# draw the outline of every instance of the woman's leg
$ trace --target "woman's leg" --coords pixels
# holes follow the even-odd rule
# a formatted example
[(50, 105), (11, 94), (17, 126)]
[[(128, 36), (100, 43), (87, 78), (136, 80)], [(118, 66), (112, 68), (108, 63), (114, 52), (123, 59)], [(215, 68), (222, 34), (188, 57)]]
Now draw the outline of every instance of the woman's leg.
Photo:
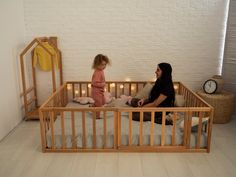
[[(151, 121), (151, 113), (149, 112), (144, 112), (143, 117), (143, 121)], [(139, 121), (140, 121), (140, 113), (138, 112), (133, 112), (132, 116), (132, 120)]]

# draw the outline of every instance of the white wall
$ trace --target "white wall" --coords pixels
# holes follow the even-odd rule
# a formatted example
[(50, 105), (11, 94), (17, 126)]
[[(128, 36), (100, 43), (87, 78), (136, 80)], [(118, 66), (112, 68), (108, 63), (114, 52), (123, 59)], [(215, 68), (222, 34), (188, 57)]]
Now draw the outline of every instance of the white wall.
[(101, 0), (97, 1), (87, 0), (42, 0), (38, 1), (30, 0), (24, 0), (24, 6), (26, 30), (26, 41), (30, 41), (37, 36), (49, 36), (51, 35), (59, 37), (59, 46), (62, 50), (63, 58), (64, 76), (65, 80), (90, 80), (92, 74), (91, 65), (94, 56), (99, 53), (103, 53), (109, 56), (112, 61), (112, 66), (106, 69), (106, 80), (124, 80), (129, 77), (132, 80), (153, 80), (155, 76), (154, 72), (156, 68), (156, 64), (163, 61), (169, 62), (173, 65), (174, 71), (173, 76), (175, 81), (181, 81), (187, 85), (194, 89), (199, 89), (204, 81), (213, 75), (220, 74), (222, 54), (221, 48), (224, 40), (225, 16), (228, 0), (183, 0), (179, 1), (173, 0), (150, 0), (146, 1), (142, 0)]
[(24, 39), (24, 35), (23, 31), (24, 27), (23, 18), (23, 4), (21, 0), (5, 0), (0, 2), (0, 37), (1, 41), (0, 42), (0, 79), (1, 83), (0, 92), (0, 140), (5, 136), (22, 120), (19, 96), (20, 95), (19, 90), (18, 73), (17, 61), (18, 51), (20, 47), (20, 43), (22, 43)]

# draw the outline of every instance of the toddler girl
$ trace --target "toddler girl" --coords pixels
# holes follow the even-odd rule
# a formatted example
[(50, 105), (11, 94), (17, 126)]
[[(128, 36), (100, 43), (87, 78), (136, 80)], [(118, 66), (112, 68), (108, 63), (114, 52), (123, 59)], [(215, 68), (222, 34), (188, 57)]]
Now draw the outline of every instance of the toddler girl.
[[(103, 71), (106, 67), (107, 64), (110, 64), (110, 61), (108, 57), (102, 54), (98, 54), (94, 59), (92, 67), (94, 70), (93, 76), (92, 77), (92, 81), (91, 85), (92, 85), (91, 95), (95, 102), (93, 105), (95, 107), (102, 107), (105, 103), (105, 99), (104, 95), (105, 87), (106, 84), (105, 81), (104, 71)], [(100, 117), (100, 112), (96, 112), (96, 118), (99, 119)]]

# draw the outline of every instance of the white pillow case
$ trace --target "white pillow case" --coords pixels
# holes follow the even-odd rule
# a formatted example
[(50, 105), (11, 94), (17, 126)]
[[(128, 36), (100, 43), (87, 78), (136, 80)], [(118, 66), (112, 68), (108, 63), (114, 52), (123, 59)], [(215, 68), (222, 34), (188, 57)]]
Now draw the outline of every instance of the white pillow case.
[[(192, 121), (191, 126), (192, 128), (199, 125), (199, 117), (192, 117)], [(207, 123), (207, 122), (209, 119), (209, 117), (204, 117), (206, 118), (202, 118), (202, 124)], [(179, 124), (181, 129), (184, 129), (184, 119), (182, 119), (180, 123), (181, 124)]]
[(178, 107), (183, 107), (185, 103), (185, 101), (184, 96), (179, 94), (175, 94), (175, 106)]
[(72, 100), (75, 102), (82, 104), (93, 104), (95, 101), (94, 102), (93, 98), (89, 97), (76, 97)]
[(148, 98), (151, 91), (153, 87), (153, 84), (149, 83), (146, 83), (144, 87), (136, 94), (135, 98), (139, 98), (140, 99), (144, 98)]

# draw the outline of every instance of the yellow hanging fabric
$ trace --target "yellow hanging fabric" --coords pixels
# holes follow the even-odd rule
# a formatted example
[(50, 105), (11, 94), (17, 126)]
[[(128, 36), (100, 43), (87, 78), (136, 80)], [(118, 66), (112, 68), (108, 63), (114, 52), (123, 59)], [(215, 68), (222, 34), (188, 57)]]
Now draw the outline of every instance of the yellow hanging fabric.
[[(52, 68), (51, 60), (51, 56), (42, 46), (38, 45), (39, 46), (36, 46), (34, 50), (33, 61), (33, 65), (35, 68), (38, 61), (39, 63), (40, 69), (44, 71), (50, 71)], [(43, 42), (44, 47), (48, 49), (53, 56), (54, 62), (57, 68), (59, 67), (59, 58), (58, 54), (52, 46), (47, 42)]]

